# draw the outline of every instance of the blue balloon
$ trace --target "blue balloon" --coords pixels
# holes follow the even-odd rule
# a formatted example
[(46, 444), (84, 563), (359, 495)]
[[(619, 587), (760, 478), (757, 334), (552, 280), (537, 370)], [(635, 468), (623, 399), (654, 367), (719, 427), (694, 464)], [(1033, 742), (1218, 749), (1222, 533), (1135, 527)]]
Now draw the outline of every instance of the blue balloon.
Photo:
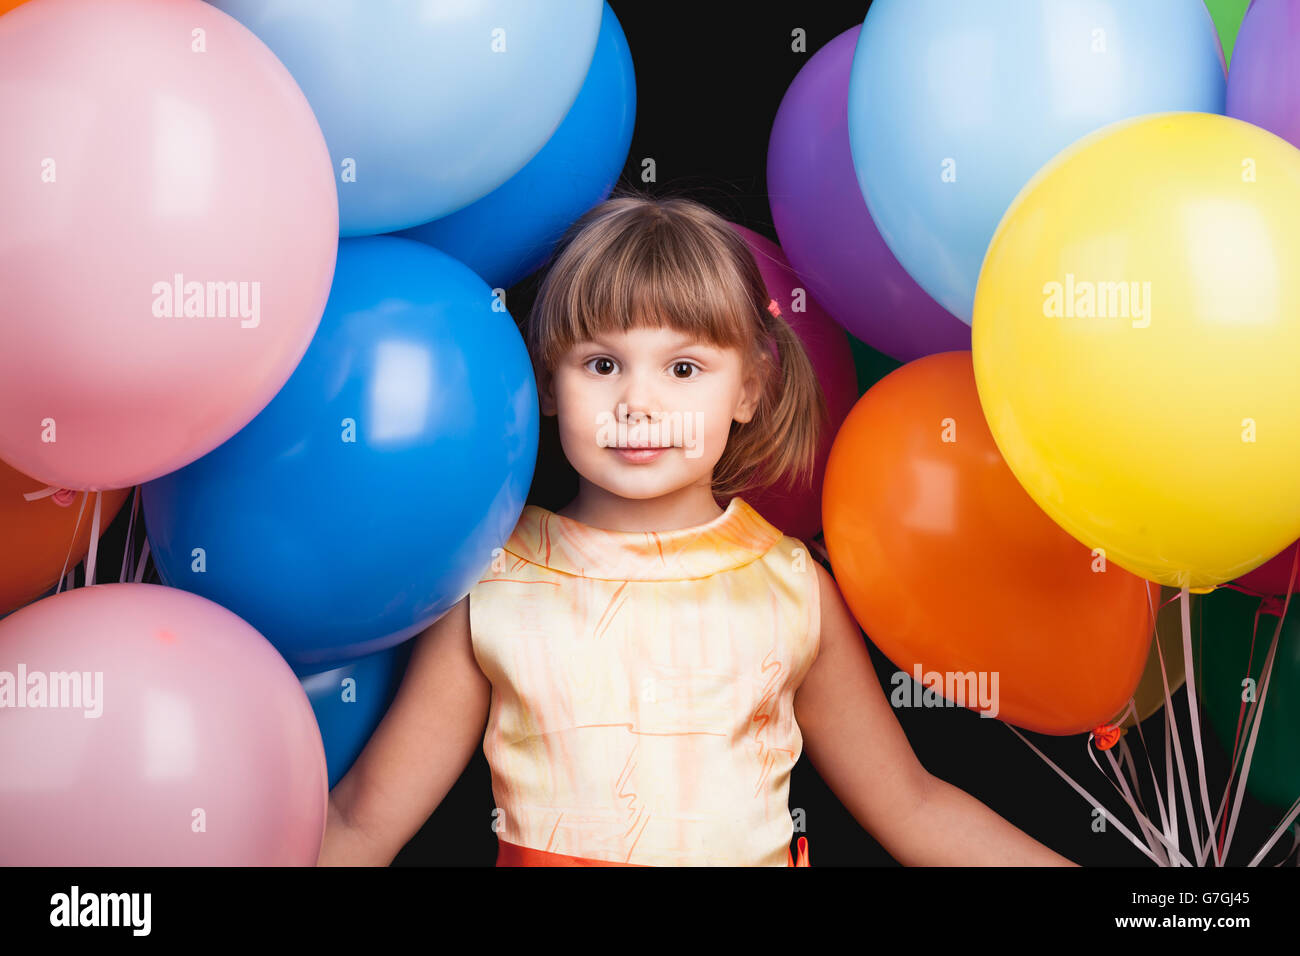
[(526, 502), (538, 446), (538, 402), (531, 362), (516, 325), (480, 277), (445, 253), (408, 240), (385, 236), (341, 241), (331, 292), (315, 337), (290, 379), (262, 413), (228, 441), (196, 462), (144, 485), (143, 508), (148, 537), (162, 583), (201, 594), (239, 615), (262, 633), (294, 667), (335, 664), (390, 647), (418, 633), (468, 593), (512, 531)]
[(446, 215), (490, 193), (523, 167), (551, 137), (574, 102), (593, 58), (601, 19), (601, 0), (473, 0), (208, 0), (248, 28), (274, 52), (303, 91), (320, 124), (334, 164), (342, 237), (390, 232)]
[(396, 647), (360, 658), (336, 668), (314, 672), (298, 671), (298, 676), (312, 706), (324, 744), (328, 776), (328, 786), (332, 789), (352, 767), (387, 711), (398, 690), (415, 641), (406, 641)]
[(584, 84), (567, 116), (546, 145), (527, 165), (497, 190), (450, 215), (396, 234), (435, 246), (470, 266), (493, 287), (507, 288), (540, 267), (566, 228), (590, 208), (608, 197), (624, 166), (632, 138), (636, 98), (635, 75), (628, 43), (616, 17), (606, 2), (594, 57)]
[(891, 251), (918, 284), (952, 314), (970, 324), (979, 271), (996, 226), (1018, 192), (1047, 161), (1082, 136), (1124, 118), (1161, 111), (1224, 112), (1225, 78), (1215, 25), (1204, 3), (1183, 0), (874, 0), (864, 22), (852, 64), (848, 100), (850, 142), (856, 174), (873, 219)]

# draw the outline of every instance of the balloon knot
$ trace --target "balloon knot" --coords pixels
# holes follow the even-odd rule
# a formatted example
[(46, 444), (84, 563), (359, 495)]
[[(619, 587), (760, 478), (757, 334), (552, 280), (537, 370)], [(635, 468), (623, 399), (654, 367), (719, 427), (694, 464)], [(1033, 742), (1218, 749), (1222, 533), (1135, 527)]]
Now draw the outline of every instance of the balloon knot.
[(1123, 731), (1120, 727), (1112, 724), (1103, 724), (1097, 726), (1092, 732), (1092, 737), (1098, 749), (1104, 751), (1111, 749), (1121, 738)]
[(52, 501), (61, 507), (68, 507), (72, 504), (76, 497), (77, 491), (68, 489), (60, 489), (51, 496)]
[(1266, 596), (1261, 601), (1259, 609), (1259, 613), (1280, 617), (1282, 616), (1285, 600), (1283, 597), (1275, 596)]

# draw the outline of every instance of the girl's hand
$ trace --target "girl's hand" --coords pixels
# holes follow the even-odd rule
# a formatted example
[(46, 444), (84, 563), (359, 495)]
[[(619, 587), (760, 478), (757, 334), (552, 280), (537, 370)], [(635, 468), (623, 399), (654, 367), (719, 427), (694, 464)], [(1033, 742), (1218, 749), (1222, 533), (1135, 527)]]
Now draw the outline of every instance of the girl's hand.
[(479, 668), (472, 652), (467, 596), (418, 636), (401, 685), (391, 706), (356, 762), (330, 794), (330, 811), (318, 865), (388, 865), (430, 816), (459, 777), (484, 735), (492, 687)]
[(810, 759), (822, 778), (861, 825), (870, 832), (894, 858), (905, 865), (1076, 865), (1039, 843), (963, 791), (929, 774), (916, 758), (882, 690), (860, 630), (829, 571), (812, 561), (818, 575), (821, 610), (820, 645), (818, 655), (795, 696), (795, 715)]

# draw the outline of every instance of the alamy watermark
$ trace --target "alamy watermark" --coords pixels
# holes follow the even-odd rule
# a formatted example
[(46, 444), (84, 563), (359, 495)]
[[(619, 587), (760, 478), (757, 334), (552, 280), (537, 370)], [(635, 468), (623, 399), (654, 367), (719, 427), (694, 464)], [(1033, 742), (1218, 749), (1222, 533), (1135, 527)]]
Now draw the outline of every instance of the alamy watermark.
[(102, 694), (103, 672), (63, 672), (28, 671), (25, 664), (19, 663), (17, 673), (0, 670), (0, 708), (28, 708), (83, 709), (85, 718), (97, 718), (102, 715), (103, 701)]
[(160, 318), (186, 317), (209, 318), (239, 317), (241, 328), (256, 328), (260, 323), (260, 281), (186, 281), (183, 273), (176, 273), (170, 282), (164, 280), (153, 283), (152, 290), (154, 297), (151, 314)]
[(1131, 318), (1133, 328), (1145, 328), (1151, 324), (1151, 281), (1128, 282), (1077, 280), (1072, 273), (1067, 273), (1064, 282), (1050, 281), (1043, 286), (1043, 315), (1050, 318)]
[(51, 910), (49, 920), (51, 927), (117, 927), (130, 928), (134, 936), (148, 936), (151, 931), (151, 892), (96, 893), (82, 892), (79, 886), (74, 884), (67, 893), (56, 893), (50, 897)]
[(683, 447), (687, 458), (699, 457), (702, 453), (700, 446), (703, 412), (628, 412), (626, 403), (619, 403), (616, 413), (602, 412), (597, 415), (597, 442), (600, 447), (634, 448)]
[(999, 712), (998, 693), (999, 675), (997, 671), (940, 672), (923, 670), (918, 662), (910, 677), (905, 671), (896, 671), (890, 679), (894, 688), (889, 698), (893, 707), (952, 707), (963, 706), (979, 712), (981, 717), (995, 718)]

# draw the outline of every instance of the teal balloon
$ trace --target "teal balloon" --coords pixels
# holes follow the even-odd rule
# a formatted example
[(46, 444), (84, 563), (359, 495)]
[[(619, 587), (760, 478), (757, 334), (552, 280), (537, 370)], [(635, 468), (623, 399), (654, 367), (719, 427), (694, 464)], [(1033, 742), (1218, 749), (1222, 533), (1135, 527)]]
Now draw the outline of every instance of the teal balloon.
[(507, 288), (539, 268), (572, 221), (609, 196), (625, 164), (632, 138), (636, 104), (635, 74), (628, 42), (612, 9), (606, 3), (592, 65), (572, 109), (542, 150), (508, 181), (483, 198), (449, 215), (395, 234), (430, 244), (468, 265), (493, 287)]
[[(1202, 630), (1198, 640), (1194, 634), (1193, 653), (1199, 696), (1214, 734), (1230, 755), (1243, 705), (1244, 681), (1253, 679), (1257, 699), (1265, 659), (1279, 618), (1261, 613), (1252, 651), (1252, 630), (1260, 599), (1223, 587), (1201, 596)], [(1283, 624), (1246, 787), (1257, 800), (1286, 809), (1300, 796), (1300, 676), (1300, 600), (1293, 600)], [(1247, 739), (1244, 731), (1237, 749), (1242, 753)]]

